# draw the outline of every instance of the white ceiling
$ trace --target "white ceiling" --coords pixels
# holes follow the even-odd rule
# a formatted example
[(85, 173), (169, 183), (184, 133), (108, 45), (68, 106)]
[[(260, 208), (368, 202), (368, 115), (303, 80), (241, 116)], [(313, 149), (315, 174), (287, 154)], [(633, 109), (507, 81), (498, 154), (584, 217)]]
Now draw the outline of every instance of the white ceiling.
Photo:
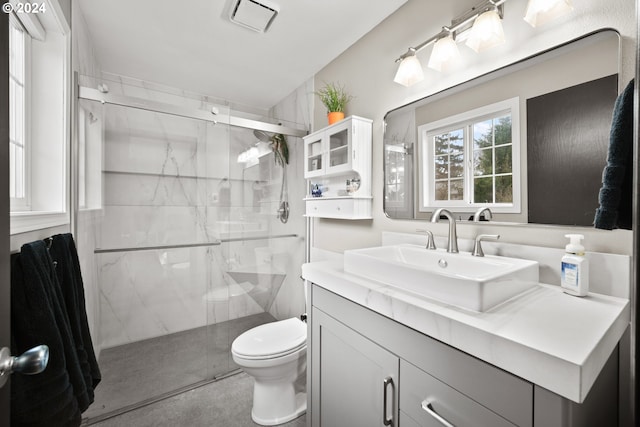
[(97, 57), (103, 71), (163, 84), (257, 108), (270, 108), (292, 92), (408, 0), (272, 0), (280, 6), (280, 11), (267, 33), (258, 33), (230, 22), (228, 18), (229, 0), (81, 0), (80, 5), (90, 33)]

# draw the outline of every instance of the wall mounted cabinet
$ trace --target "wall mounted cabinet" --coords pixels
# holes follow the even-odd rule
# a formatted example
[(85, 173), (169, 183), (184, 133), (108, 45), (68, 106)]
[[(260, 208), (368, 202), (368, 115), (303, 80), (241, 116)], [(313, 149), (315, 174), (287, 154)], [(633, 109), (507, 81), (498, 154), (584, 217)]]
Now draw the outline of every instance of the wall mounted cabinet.
[[(316, 217), (348, 219), (365, 219), (372, 218), (371, 211), (372, 198), (371, 193), (371, 180), (372, 120), (356, 116), (351, 116), (339, 122), (304, 137), (304, 175), (308, 185), (308, 193), (306, 198), (306, 216)], [(320, 189), (316, 194), (311, 190)], [(347, 181), (355, 184), (347, 186)]]

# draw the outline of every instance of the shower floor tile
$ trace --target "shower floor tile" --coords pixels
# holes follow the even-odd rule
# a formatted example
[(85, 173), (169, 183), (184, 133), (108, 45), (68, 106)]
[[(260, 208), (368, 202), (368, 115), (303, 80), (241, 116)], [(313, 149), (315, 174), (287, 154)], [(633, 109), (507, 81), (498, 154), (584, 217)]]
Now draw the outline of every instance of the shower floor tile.
[[(269, 314), (263, 313), (237, 319), (206, 327), (199, 328), (103, 350), (99, 358), (102, 380), (95, 390), (95, 401), (83, 415), (86, 424), (97, 417), (143, 402), (202, 381), (223, 375), (238, 368), (232, 360), (230, 354), (230, 346), (233, 339), (245, 331), (255, 326), (276, 320)], [(147, 407), (160, 405), (168, 399)], [(187, 392), (172, 399), (191, 393)]]

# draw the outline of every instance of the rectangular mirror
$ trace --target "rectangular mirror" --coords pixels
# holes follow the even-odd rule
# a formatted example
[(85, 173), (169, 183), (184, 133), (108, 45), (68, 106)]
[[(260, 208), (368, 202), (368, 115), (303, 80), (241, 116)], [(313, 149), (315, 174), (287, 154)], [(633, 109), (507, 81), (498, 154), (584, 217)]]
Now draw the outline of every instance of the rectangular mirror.
[(385, 117), (384, 152), (384, 207), (387, 217), (401, 219), (428, 219), (435, 208), (444, 207), (455, 213), (457, 218), (466, 220), (480, 207), (489, 206), (493, 213), (493, 221), (501, 222), (591, 226), (598, 203), (598, 193), (606, 160), (613, 107), (618, 93), (618, 75), (620, 63), (620, 36), (614, 30), (602, 30), (588, 35), (388, 112)]

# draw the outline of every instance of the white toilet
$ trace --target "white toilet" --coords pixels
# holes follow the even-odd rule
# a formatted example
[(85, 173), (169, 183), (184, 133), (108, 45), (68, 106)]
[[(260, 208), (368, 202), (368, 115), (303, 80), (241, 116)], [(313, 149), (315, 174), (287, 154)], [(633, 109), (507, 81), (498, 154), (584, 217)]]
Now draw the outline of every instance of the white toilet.
[(231, 349), (233, 360), (249, 375), (255, 378), (253, 398), (252, 417), (254, 422), (263, 425), (274, 425), (281, 424), (296, 418), (306, 412), (306, 392), (296, 390), (297, 380), (302, 379), (304, 384), (306, 368), (306, 349), (307, 325), (297, 317), (260, 325), (243, 333), (233, 341)]

